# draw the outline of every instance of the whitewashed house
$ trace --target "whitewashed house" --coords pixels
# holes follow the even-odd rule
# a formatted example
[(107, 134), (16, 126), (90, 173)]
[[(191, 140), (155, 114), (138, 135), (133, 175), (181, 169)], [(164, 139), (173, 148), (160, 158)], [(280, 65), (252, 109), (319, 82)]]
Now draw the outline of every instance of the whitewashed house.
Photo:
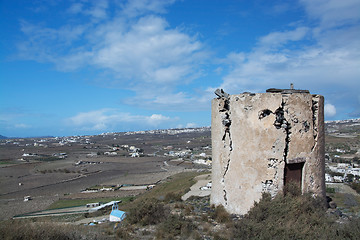
[(330, 174), (326, 173), (325, 174), (325, 182), (333, 182), (334, 181)]
[(335, 183), (336, 182), (343, 182), (344, 181), (344, 177), (342, 176), (335, 176), (333, 178)]
[(125, 219), (126, 215), (126, 213), (124, 211), (118, 210), (118, 204), (115, 202), (112, 207), (112, 210), (110, 214), (109, 221), (112, 222), (119, 222)]
[(137, 152), (132, 152), (134, 153), (130, 153), (130, 155), (132, 158), (139, 157), (140, 157), (139, 153)]

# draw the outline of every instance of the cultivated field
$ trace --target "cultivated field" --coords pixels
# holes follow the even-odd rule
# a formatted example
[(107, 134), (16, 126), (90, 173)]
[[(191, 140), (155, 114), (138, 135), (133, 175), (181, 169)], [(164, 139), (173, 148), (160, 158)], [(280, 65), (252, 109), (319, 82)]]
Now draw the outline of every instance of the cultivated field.
[[(156, 184), (162, 180), (176, 173), (209, 167), (195, 164), (191, 161), (190, 157), (204, 151), (208, 156), (211, 152), (210, 143), (210, 131), (204, 132), (197, 132), (173, 134), (135, 134), (127, 135), (123, 133), (92, 136), (57, 138), (11, 139), (1, 140), (0, 151), (0, 204), (1, 210), (0, 219), (7, 219), (17, 215), (46, 209), (52, 204), (60, 199), (88, 199), (90, 204), (94, 198), (124, 197), (135, 195), (145, 192), (144, 188), (133, 188), (133, 190), (123, 190), (122, 186), (140, 185), (144, 186)], [(187, 156), (176, 157), (167, 155), (170, 150), (177, 151), (188, 151)], [(103, 188), (112, 188), (116, 191), (102, 191), (86, 193), (81, 192), (87, 189), (100, 189)], [(32, 200), (24, 201), (24, 196), (30, 196)], [(130, 157), (134, 153), (138, 154), (138, 157)]]

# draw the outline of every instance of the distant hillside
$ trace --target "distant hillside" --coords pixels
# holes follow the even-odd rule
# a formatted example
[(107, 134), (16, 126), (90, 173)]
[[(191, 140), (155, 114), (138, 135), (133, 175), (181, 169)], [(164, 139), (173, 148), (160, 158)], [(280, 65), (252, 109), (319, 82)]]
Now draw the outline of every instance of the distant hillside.
[(2, 135), (0, 135), (0, 139), (6, 139), (8, 138)]
[(352, 136), (356, 136), (360, 134), (360, 119), (350, 119), (348, 120), (326, 121), (325, 124), (325, 130), (327, 134), (337, 136), (347, 135)]

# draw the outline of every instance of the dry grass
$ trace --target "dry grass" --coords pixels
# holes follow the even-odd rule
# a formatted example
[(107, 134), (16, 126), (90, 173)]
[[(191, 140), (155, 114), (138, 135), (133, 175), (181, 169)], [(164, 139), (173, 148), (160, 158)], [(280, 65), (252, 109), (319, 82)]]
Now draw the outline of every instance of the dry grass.
[[(185, 173), (173, 177), (167, 181), (141, 196), (131, 203), (127, 203), (128, 209), (128, 216), (114, 231), (114, 224), (110, 223), (94, 227), (72, 226), (56, 223), (36, 223), (16, 221), (8, 222), (0, 227), (0, 239), (95, 239), (108, 238), (131, 239), (357, 239), (360, 234), (360, 222), (358, 218), (346, 219), (327, 214), (325, 205), (323, 200), (314, 198), (309, 195), (300, 195), (296, 188), (290, 187), (286, 195), (279, 195), (272, 199), (269, 194), (264, 194), (261, 200), (244, 216), (237, 218), (229, 214), (222, 206), (210, 207), (209, 198), (192, 197), (185, 201), (179, 201), (178, 197), (179, 193), (185, 192), (193, 182), (193, 178), (197, 173)], [(45, 231), (46, 235), (40, 235)]]
[(11, 221), (1, 222), (0, 227), (0, 239), (9, 240), (36, 240), (40, 239), (47, 240), (51, 240), (55, 239), (60, 240), (64, 239), (69, 240), (74, 239), (106, 239), (95, 229), (88, 228), (81, 226), (76, 226), (64, 224), (45, 222), (32, 222), (28, 220), (15, 221)]
[(166, 217), (169, 213), (169, 209), (165, 207), (163, 203), (156, 199), (149, 199), (148, 201), (141, 203), (143, 204), (138, 204), (130, 210), (128, 215), (127, 220), (130, 224), (139, 224), (144, 226), (147, 225), (156, 224), (162, 222)]
[(177, 174), (170, 177), (163, 183), (158, 185), (151, 190), (137, 197), (134, 201), (123, 204), (121, 204), (121, 208), (126, 211), (128, 211), (138, 205), (153, 199), (156, 199), (166, 203), (178, 202), (181, 201), (181, 196), (190, 190), (190, 188), (195, 182), (194, 177), (205, 173), (197, 172), (184, 172)]
[(215, 211), (211, 214), (211, 217), (216, 221), (220, 223), (226, 223), (231, 221), (230, 215), (225, 209), (222, 205), (220, 205), (215, 207)]

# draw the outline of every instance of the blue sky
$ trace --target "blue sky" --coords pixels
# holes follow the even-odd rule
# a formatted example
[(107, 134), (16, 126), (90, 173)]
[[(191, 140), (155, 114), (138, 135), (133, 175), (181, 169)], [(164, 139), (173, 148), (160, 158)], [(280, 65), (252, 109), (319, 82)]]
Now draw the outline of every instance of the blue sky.
[(298, 89), (308, 89), (311, 93), (324, 95), (326, 100), (325, 111), (327, 120), (336, 120), (360, 117), (360, 1), (356, 0), (276, 0), (272, 1), (262, 0), (195, 0), (134, 0), (130, 1), (102, 0), (61, 0), (5, 0), (0, 2), (1, 9), (0, 68), (0, 135), (20, 137), (52, 135), (57, 136), (96, 134), (104, 132), (141, 130), (165, 128), (211, 126), (210, 102), (216, 88), (223, 88), (227, 93), (262, 92), (269, 88), (288, 88), (291, 82)]

